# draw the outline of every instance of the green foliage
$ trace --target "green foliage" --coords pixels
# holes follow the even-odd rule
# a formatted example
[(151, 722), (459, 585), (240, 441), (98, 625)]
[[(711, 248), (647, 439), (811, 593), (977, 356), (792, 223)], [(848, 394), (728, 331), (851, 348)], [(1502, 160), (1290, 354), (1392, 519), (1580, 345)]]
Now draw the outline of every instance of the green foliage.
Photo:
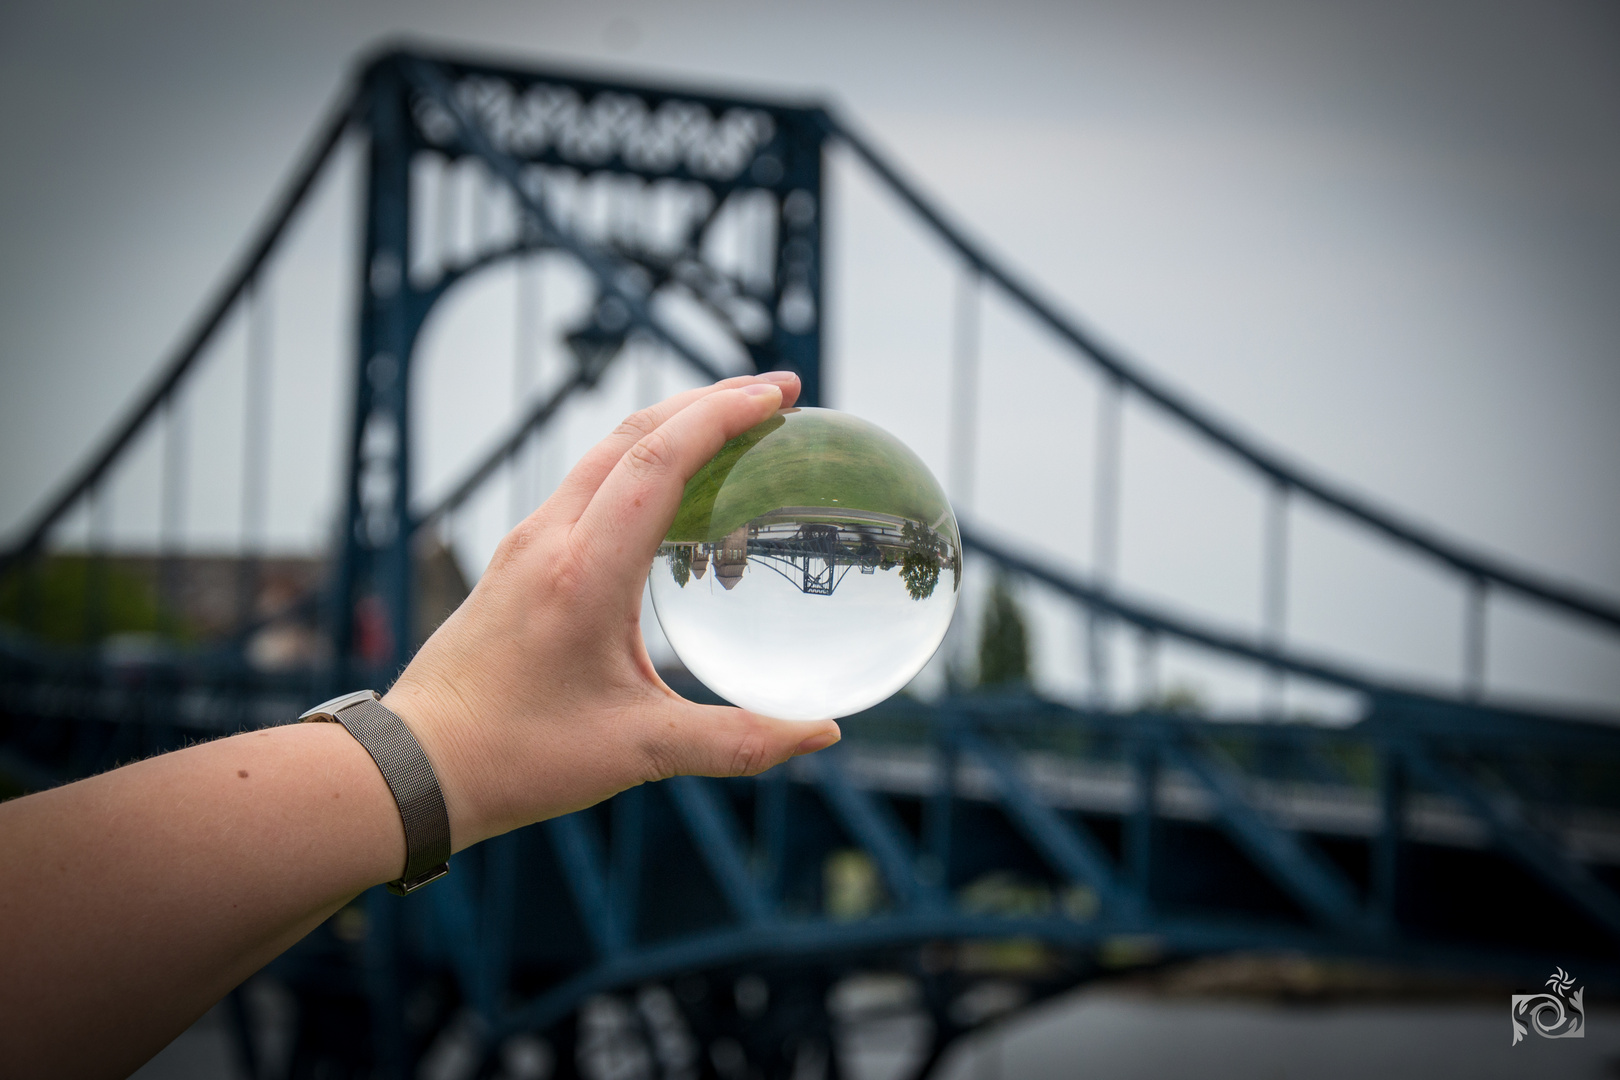
[(979, 647), (979, 685), (990, 686), (1028, 681), (1030, 676), (1029, 635), (1025, 617), (1011, 590), (1011, 583), (1005, 574), (997, 574), (985, 611)]
[(884, 904), (884, 892), (880, 875), (872, 857), (862, 849), (834, 849), (823, 861), (823, 905), (827, 916), (834, 921), (846, 921), (868, 917), (876, 912)]
[(670, 549), (670, 562), (672, 575), (677, 585), (683, 587), (689, 582), (691, 575), (692, 547), (688, 545), (672, 545)]
[(845, 414), (819, 409), (783, 411), (728, 442), (688, 483), (666, 540), (673, 543), (713, 542), (752, 520), (787, 506), (866, 511), (910, 519), (934, 526), (947, 515), (948, 503), (928, 468), (909, 448), (873, 425)]
[(909, 594), (915, 600), (921, 600), (932, 595), (937, 586), (940, 574), (941, 540), (929, 530), (908, 521), (904, 524), (902, 534), (907, 547), (900, 559), (900, 572)]
[(58, 646), (86, 646), (112, 634), (156, 634), (174, 637), (189, 637), (181, 623), (159, 603), (151, 577), (121, 565), (116, 558), (100, 558), (85, 554), (61, 554), (28, 561), (14, 568), (0, 580), (0, 624)]
[(1206, 711), (1207, 705), (1197, 687), (1183, 682), (1177, 682), (1167, 688), (1153, 700), (1145, 704), (1165, 712), (1196, 713)]

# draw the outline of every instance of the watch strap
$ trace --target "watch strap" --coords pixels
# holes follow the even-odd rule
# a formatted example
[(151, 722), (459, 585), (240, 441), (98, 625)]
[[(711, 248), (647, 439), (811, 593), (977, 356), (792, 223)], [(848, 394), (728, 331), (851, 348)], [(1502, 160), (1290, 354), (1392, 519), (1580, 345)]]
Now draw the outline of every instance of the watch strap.
[(390, 891), (405, 895), (447, 873), (451, 846), (449, 820), (440, 785), (429, 760), (407, 725), (398, 715), (381, 704), (375, 691), (363, 691), (333, 699), (303, 714), (299, 720), (334, 721), (341, 724), (363, 746), (375, 762), (396, 801), (405, 831), (406, 861), (402, 877), (387, 884)]

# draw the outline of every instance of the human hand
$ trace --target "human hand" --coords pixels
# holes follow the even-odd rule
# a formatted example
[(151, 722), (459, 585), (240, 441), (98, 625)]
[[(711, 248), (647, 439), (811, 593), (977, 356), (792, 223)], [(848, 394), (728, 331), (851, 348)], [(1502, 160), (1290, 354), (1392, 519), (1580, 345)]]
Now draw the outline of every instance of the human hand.
[(639, 625), (643, 587), (652, 560), (676, 513), (686, 481), (730, 439), (796, 401), (800, 382), (791, 372), (731, 379), (672, 398), (630, 417), (580, 461), (554, 494), (503, 540), (471, 595), (428, 640), (383, 700), (406, 720), (433, 764), (445, 796), (455, 850), (535, 821), (581, 809), (637, 784), (681, 774), (724, 776), (756, 774), (794, 756), (831, 746), (841, 735), (835, 722), (781, 721), (735, 708), (697, 705), (679, 697), (658, 678), (646, 651)]

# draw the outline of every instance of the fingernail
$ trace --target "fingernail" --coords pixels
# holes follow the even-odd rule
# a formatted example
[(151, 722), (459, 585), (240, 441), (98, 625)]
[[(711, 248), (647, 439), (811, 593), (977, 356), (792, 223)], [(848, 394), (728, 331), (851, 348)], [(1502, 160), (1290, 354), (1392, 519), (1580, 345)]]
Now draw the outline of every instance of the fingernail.
[(797, 382), (799, 378), (796, 373), (789, 371), (768, 371), (759, 374), (757, 378), (771, 383), (780, 384), (788, 384)]
[(780, 397), (780, 390), (777, 386), (767, 383), (752, 383), (739, 388), (747, 396), (775, 395)]
[(842, 734), (836, 730), (831, 732), (825, 732), (807, 738), (800, 743), (795, 752), (795, 756), (811, 753), (827, 748), (840, 740)]

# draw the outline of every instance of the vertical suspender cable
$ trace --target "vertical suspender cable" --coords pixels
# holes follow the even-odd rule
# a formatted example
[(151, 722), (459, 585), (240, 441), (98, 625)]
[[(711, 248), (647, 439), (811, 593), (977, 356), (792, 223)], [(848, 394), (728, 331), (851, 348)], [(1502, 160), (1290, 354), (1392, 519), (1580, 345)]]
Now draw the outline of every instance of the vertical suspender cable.
[(453, 161), (447, 159), (438, 172), (435, 197), (437, 202), (434, 232), (434, 249), (438, 265), (437, 269), (442, 274), (456, 263), (455, 250), (455, 233), (458, 220), (456, 201), (456, 183), (459, 173)]
[[(957, 279), (953, 325), (951, 418), (948, 443), (950, 495), (959, 514), (970, 511), (973, 497), (978, 394), (980, 276), (977, 267), (966, 266)], [(963, 640), (964, 632), (955, 628), (966, 624), (960, 618), (953, 622), (946, 648), (947, 662), (961, 670), (971, 670), (970, 645)]]
[(1150, 630), (1142, 630), (1138, 636), (1137, 656), (1138, 666), (1138, 683), (1137, 690), (1140, 707), (1151, 708), (1162, 703), (1163, 699), (1160, 675), (1160, 635)]
[[(1092, 571), (1096, 586), (1102, 590), (1109, 589), (1116, 571), (1124, 384), (1122, 380), (1111, 377), (1102, 382), (1098, 395), (1097, 437), (1093, 491), (1093, 522)], [(1097, 706), (1106, 706), (1110, 697), (1110, 665), (1107, 618), (1091, 610), (1087, 615), (1087, 656), (1091, 697)]]
[(1482, 576), (1469, 579), (1465, 610), (1464, 637), (1464, 664), (1463, 691), (1468, 700), (1477, 701), (1483, 696), (1486, 677), (1486, 634), (1488, 583)]
[[(636, 374), (634, 408), (638, 410), (654, 404), (660, 399), (659, 361), (662, 351), (655, 346), (642, 345), (636, 349), (634, 360)], [(633, 251), (643, 246), (646, 226), (644, 213), (638, 213), (638, 209), (645, 205), (645, 183), (640, 181), (626, 181), (633, 184), (632, 188), (622, 191), (621, 234), (623, 243)], [(758, 198), (749, 203), (749, 217), (750, 233), (757, 234), (763, 231)], [(749, 275), (757, 282), (761, 267), (769, 264), (757, 262), (761, 255), (757, 249), (750, 256)]]
[(958, 279), (955, 308), (953, 348), (952, 417), (949, 458), (951, 493), (959, 510), (970, 510), (972, 501), (974, 482), (978, 387), (979, 321), (979, 273), (976, 267), (967, 267)]
[[(519, 261), (516, 276), (516, 315), (514, 343), (514, 411), (519, 414), (527, 411), (528, 400), (535, 392), (540, 381), (540, 319), (539, 262), (536, 256), (523, 256)], [(528, 437), (523, 448), (513, 455), (510, 470), (511, 516), (514, 524), (526, 517), (539, 501), (539, 482), (537, 456), (539, 436)]]
[[(1265, 643), (1270, 647), (1280, 649), (1286, 633), (1288, 561), (1288, 532), (1290, 489), (1283, 481), (1272, 483), (1266, 498), (1263, 565), (1262, 632)], [(1261, 711), (1277, 718), (1284, 710), (1285, 678), (1279, 669), (1269, 668), (1266, 674)]]
[(761, 191), (754, 202), (756, 229), (758, 243), (755, 255), (754, 288), (763, 295), (772, 295), (776, 284), (776, 260), (779, 243), (777, 232), (781, 201), (770, 191)]
[(605, 182), (607, 205), (605, 245), (609, 250), (633, 250), (638, 232), (636, 213), (639, 193), (635, 189), (635, 181), (631, 178), (616, 178)]
[(104, 476), (97, 480), (89, 490), (89, 549), (86, 562), (84, 583), (83, 644), (94, 647), (105, 635), (108, 627), (107, 583), (108, 573), (106, 562), (111, 530), (111, 496), (108, 477)]
[(661, 398), (661, 384), (659, 364), (662, 353), (656, 348), (643, 347), (638, 350), (636, 361), (637, 380), (635, 408), (639, 410), (657, 403)]
[(475, 159), (470, 168), (468, 184), (471, 202), (470, 213), (470, 234), (467, 261), (476, 260), (489, 246), (490, 208), (490, 193), (491, 180), (481, 162)]
[(183, 600), (181, 593), (181, 538), (186, 514), (185, 497), (189, 472), (187, 426), (188, 417), (182, 390), (177, 388), (166, 399), (164, 407), (164, 434), (160, 507), (160, 596), (163, 613), (177, 625), (182, 620)]
[(241, 508), (241, 553), (237, 585), (238, 626), (244, 625), (254, 617), (260, 582), (260, 564), (266, 541), (271, 381), (271, 328), (272, 312), (269, 293), (264, 277), (260, 274), (253, 281), (247, 294), (248, 336), (244, 378), (243, 473)]
[(16, 567), (19, 602), (19, 624), (31, 635), (42, 636), (44, 632), (44, 609), (45, 575), (49, 569), (48, 556), (42, 547), (33, 551), (22, 564)]

